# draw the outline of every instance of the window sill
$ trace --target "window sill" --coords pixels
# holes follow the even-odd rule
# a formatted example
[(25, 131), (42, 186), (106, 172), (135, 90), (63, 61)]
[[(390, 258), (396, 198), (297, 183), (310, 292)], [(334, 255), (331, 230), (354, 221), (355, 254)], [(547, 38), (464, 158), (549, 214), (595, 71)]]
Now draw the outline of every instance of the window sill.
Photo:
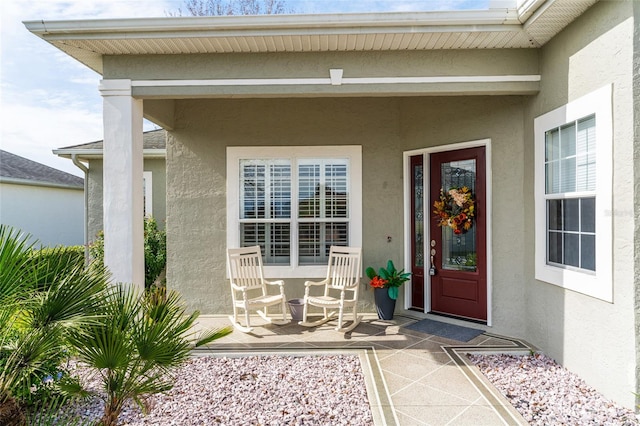
[(295, 267), (289, 266), (264, 266), (264, 274), (267, 279), (306, 278), (315, 279), (325, 279), (327, 272), (327, 265), (315, 265), (311, 266), (299, 266)]
[(591, 271), (582, 271), (556, 267), (544, 264), (536, 266), (535, 278), (540, 281), (592, 297), (611, 303), (613, 302), (612, 286), (611, 277), (606, 277), (602, 274), (595, 273)]

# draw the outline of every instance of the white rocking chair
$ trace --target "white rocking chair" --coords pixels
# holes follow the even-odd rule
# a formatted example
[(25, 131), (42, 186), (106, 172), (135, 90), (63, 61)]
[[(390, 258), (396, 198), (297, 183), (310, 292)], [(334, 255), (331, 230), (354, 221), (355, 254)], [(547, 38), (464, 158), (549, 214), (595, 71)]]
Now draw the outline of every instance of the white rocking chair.
[[(238, 330), (247, 333), (253, 330), (250, 323), (249, 309), (255, 309), (265, 321), (278, 325), (287, 324), (284, 288), (284, 281), (280, 280), (274, 281), (268, 281), (264, 279), (261, 253), (259, 245), (245, 248), (227, 249), (228, 267), (233, 305), (233, 315), (228, 318)], [(268, 306), (281, 305), (282, 320), (276, 320), (269, 317), (268, 312)], [(238, 309), (244, 309), (246, 326), (242, 326), (238, 319)], [(279, 294), (268, 294), (267, 285), (279, 287)]]
[[(359, 324), (361, 317), (357, 316), (357, 306), (360, 280), (361, 260), (361, 248), (331, 246), (326, 279), (320, 282), (306, 281), (305, 288), (303, 320), (298, 324), (309, 327), (318, 326), (334, 319), (337, 313), (338, 324), (335, 330), (341, 332), (348, 332), (352, 330)], [(313, 322), (308, 322), (307, 318), (309, 305), (323, 308), (324, 315), (321, 319)], [(348, 308), (352, 309), (353, 318), (352, 322), (348, 327), (344, 327), (344, 312)], [(324, 286), (323, 296), (311, 296), (310, 289), (314, 286)], [(328, 312), (329, 308), (334, 311)]]

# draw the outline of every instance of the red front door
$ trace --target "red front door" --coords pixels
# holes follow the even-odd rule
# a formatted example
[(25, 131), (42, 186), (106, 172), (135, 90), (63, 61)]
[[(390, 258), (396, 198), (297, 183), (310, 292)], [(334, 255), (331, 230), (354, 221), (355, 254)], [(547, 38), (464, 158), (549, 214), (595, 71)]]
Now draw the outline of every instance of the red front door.
[[(431, 239), (427, 247), (433, 257), (431, 275), (431, 312), (485, 321), (487, 317), (486, 230), (485, 147), (478, 147), (430, 154), (430, 192), (428, 209)], [(440, 190), (447, 192), (452, 189), (457, 189), (464, 187), (470, 188), (474, 205), (474, 218), (470, 229), (458, 234), (449, 226), (439, 226), (440, 220), (433, 211), (434, 202), (440, 200)]]

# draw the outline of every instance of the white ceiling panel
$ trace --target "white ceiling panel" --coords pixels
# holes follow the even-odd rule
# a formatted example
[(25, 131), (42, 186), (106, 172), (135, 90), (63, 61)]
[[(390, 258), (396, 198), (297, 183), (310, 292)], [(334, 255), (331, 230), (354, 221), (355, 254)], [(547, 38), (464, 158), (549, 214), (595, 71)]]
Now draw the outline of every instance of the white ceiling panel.
[(523, 12), (525, 22), (521, 23), (516, 10), (498, 9), (479, 11), (356, 14), (314, 15), (280, 15), (229, 17), (192, 17), (81, 21), (36, 21), (24, 22), (29, 30), (91, 68), (102, 73), (102, 55), (119, 55), (290, 52), (369, 51), (408, 50), (537, 48), (543, 45), (598, 0), (543, 0), (535, 3), (537, 9)]

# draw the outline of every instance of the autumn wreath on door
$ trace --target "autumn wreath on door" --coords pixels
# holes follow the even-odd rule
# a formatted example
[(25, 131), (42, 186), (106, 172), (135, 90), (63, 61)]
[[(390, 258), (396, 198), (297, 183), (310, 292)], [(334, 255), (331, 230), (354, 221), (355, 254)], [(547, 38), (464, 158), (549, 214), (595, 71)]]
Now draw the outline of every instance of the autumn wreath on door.
[(440, 199), (434, 202), (434, 211), (439, 221), (438, 226), (444, 227), (446, 226), (451, 228), (455, 234), (462, 234), (467, 232), (472, 227), (475, 214), (475, 201), (470, 189), (467, 186), (452, 188), (445, 192), (443, 188), (440, 191)]

